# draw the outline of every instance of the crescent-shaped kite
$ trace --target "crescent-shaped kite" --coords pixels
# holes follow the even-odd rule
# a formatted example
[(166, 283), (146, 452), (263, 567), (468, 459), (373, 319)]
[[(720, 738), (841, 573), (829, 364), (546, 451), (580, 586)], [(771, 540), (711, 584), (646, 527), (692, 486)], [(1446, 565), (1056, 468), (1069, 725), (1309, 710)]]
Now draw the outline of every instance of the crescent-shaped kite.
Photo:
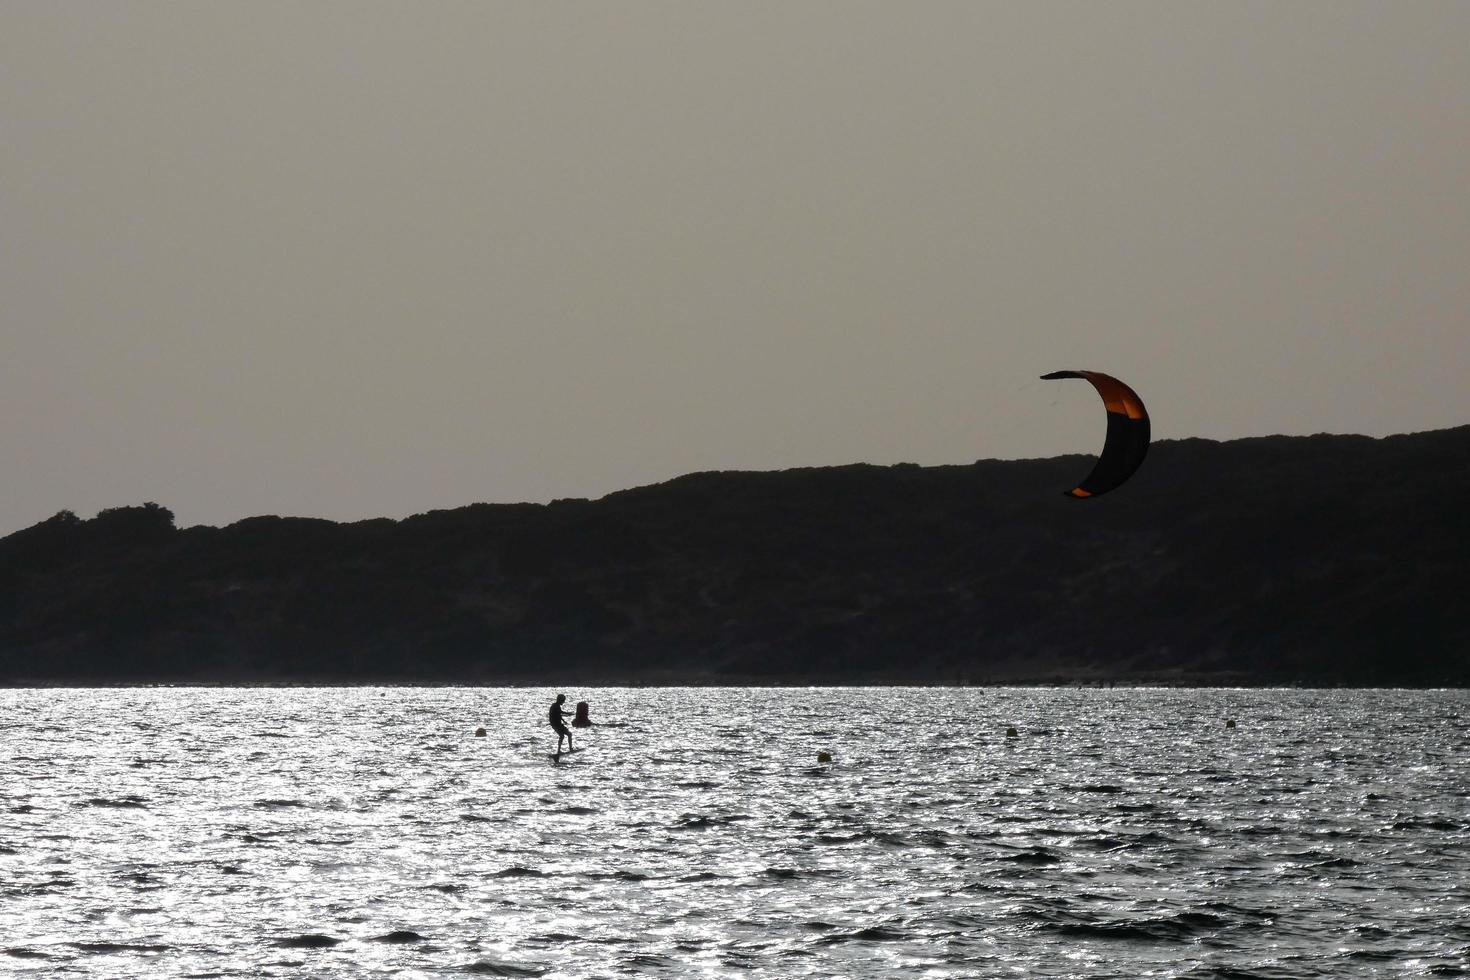
[(1150, 438), (1150, 421), (1142, 400), (1128, 385), (1102, 372), (1065, 370), (1042, 375), (1043, 380), (1079, 378), (1089, 381), (1102, 397), (1107, 413), (1107, 431), (1104, 447), (1093, 469), (1083, 481), (1064, 495), (1075, 498), (1094, 497), (1111, 491), (1126, 481), (1144, 461)]

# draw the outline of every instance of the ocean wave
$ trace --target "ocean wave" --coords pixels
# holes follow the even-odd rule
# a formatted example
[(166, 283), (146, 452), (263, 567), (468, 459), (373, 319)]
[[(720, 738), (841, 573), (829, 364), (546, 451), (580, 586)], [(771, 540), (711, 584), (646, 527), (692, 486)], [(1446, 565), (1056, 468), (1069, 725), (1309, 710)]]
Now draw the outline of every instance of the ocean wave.
[(343, 940), (320, 933), (307, 933), (281, 938), (273, 941), (272, 945), (280, 948), (303, 949), (321, 949), (334, 947), (340, 944)]
[(761, 873), (765, 877), (780, 880), (789, 880), (838, 877), (842, 874), (841, 870), (824, 868), (814, 869), (801, 869), (782, 867), (768, 867)]
[(1033, 849), (1002, 856), (999, 860), (1015, 864), (1038, 867), (1055, 865), (1061, 863), (1063, 858), (1050, 850), (1038, 847)]
[(535, 869), (522, 866), (511, 866), (495, 873), (491, 877), (499, 879), (520, 878), (540, 878), (549, 877), (548, 873)]
[(130, 796), (114, 799), (95, 797), (89, 798), (74, 805), (81, 807), (90, 807), (116, 809), (146, 809), (146, 801), (143, 797)]
[(140, 943), (123, 943), (103, 941), (99, 942), (72, 942), (67, 945), (83, 953), (102, 955), (125, 953), (149, 954), (167, 952), (174, 947), (164, 944)]
[(543, 968), (527, 966), (491, 960), (481, 960), (461, 967), (462, 971), (469, 974), (502, 977), (541, 977), (548, 971)]
[(1227, 920), (1213, 914), (1200, 912), (1182, 912), (1170, 916), (1091, 922), (1064, 922), (1045, 925), (1046, 929), (1068, 937), (1116, 940), (1142, 940), (1186, 942), (1223, 929), (1229, 925)]
[(912, 938), (910, 933), (890, 926), (872, 926), (851, 932), (833, 933), (816, 940), (817, 944), (826, 946), (848, 943), (871, 943), (903, 941)]

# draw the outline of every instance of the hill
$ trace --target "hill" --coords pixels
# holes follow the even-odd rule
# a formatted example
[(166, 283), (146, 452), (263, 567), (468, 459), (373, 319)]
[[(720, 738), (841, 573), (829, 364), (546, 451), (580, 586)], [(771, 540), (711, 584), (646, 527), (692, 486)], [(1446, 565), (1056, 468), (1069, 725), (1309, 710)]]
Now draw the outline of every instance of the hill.
[(1140, 474), (1114, 495), (1082, 502), (1062, 496), (1091, 463), (1083, 456), (938, 467), (861, 465), (776, 472), (701, 473), (591, 501), (471, 506), (407, 518), (346, 523), (262, 516), (223, 527), (176, 528), (171, 513), (157, 504), (113, 509), (85, 521), (67, 512), (0, 540), (0, 683), (129, 681), (367, 681), (771, 683), (1103, 680), (1225, 683), (1470, 684), (1470, 517), (1462, 499), (1470, 483), (1470, 427), (1391, 437), (1325, 436), (1158, 442)]

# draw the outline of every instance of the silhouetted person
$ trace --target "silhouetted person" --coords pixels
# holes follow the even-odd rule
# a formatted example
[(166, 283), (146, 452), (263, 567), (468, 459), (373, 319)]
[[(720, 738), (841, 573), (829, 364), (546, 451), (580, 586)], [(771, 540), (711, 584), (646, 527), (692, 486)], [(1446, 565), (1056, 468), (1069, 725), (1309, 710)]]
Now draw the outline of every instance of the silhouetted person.
[(582, 701), (577, 703), (574, 718), (571, 725), (575, 728), (588, 728), (593, 726), (593, 722), (590, 719), (588, 702)]
[(558, 733), (558, 742), (556, 755), (560, 756), (563, 739), (567, 742), (568, 751), (575, 751), (572, 742), (572, 733), (565, 723), (562, 705), (566, 699), (565, 694), (558, 694), (555, 700), (551, 705), (548, 714), (550, 725)]

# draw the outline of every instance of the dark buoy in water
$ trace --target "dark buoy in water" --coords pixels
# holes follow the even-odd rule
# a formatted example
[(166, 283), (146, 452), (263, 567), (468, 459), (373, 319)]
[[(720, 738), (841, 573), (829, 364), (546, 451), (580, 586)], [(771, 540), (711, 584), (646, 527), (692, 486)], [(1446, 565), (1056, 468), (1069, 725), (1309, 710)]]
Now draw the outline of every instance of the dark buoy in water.
[(1008, 727), (1006, 731), (1006, 738), (1017, 738), (1018, 736), (1017, 729), (1013, 727)]
[(817, 763), (828, 763), (832, 762), (832, 757), (830, 752), (824, 751), (819, 751), (817, 754)]
[(589, 707), (587, 702), (582, 701), (577, 703), (574, 718), (572, 723), (573, 727), (580, 728), (585, 728), (592, 727), (592, 723), (589, 716)]
[(481, 727), (476, 729), (475, 733), (475, 737), (485, 737), (487, 733), (485, 728)]
[(1236, 723), (1234, 719), (1225, 719), (1225, 727), (1228, 728), (1232, 728), (1232, 729), (1236, 727)]

